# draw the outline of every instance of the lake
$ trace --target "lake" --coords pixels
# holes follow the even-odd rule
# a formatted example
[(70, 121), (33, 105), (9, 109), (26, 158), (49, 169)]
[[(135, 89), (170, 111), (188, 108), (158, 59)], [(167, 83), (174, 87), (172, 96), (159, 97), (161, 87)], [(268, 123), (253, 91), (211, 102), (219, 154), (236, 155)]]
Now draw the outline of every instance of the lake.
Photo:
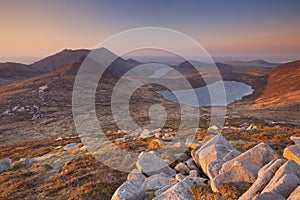
[[(204, 87), (196, 88), (195, 89), (179, 90), (171, 92), (169, 91), (156, 91), (164, 96), (163, 97), (174, 102), (178, 102), (178, 99), (181, 99), (181, 104), (196, 106), (225, 106), (237, 100), (239, 100), (243, 97), (252, 94), (254, 90), (253, 90), (251, 86), (241, 82), (231, 81), (218, 81)], [(222, 98), (224, 93), (222, 85), (223, 83), (226, 93), (226, 101)], [(212, 101), (210, 96), (209, 91), (213, 91), (213, 96), (216, 97)], [(193, 92), (195, 92), (197, 98), (191, 98)]]

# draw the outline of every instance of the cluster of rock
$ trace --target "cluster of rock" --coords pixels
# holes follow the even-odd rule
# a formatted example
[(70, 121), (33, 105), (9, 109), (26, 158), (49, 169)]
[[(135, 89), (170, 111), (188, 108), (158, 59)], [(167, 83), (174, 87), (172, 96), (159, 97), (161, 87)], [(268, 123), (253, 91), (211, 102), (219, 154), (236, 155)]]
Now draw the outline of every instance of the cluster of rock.
[(136, 169), (129, 173), (128, 177), (126, 182), (121, 185), (115, 192), (112, 198), (114, 200), (118, 200), (122, 199), (131, 200), (131, 199), (140, 200), (144, 199), (146, 195), (146, 192), (150, 191), (155, 192), (156, 197), (154, 198), (155, 200), (164, 199), (192, 199), (189, 189), (194, 185), (205, 185), (208, 180), (204, 178), (199, 177), (200, 172), (198, 168), (192, 159), (188, 159), (188, 156), (181, 156), (180, 160), (182, 161), (177, 164), (173, 170), (160, 156), (157, 152), (152, 151), (150, 152), (143, 152), (140, 154), (136, 163)]
[[(56, 155), (48, 153), (41, 156), (30, 158), (20, 158), (20, 160), (13, 163), (12, 164), (12, 160), (8, 158), (2, 159), (0, 159), (0, 173), (7, 170), (14, 168), (12, 167), (23, 168), (29, 168), (31, 167), (33, 162), (37, 162), (41, 161), (46, 160)], [(52, 148), (56, 150), (58, 149), (62, 149), (65, 151), (71, 151), (75, 149), (78, 149), (84, 146), (83, 145), (82, 143), (70, 143), (63, 146), (57, 146)], [(59, 138), (56, 140), (60, 140), (63, 138)]]
[(26, 112), (30, 111), (31, 107), (29, 106), (22, 106), (16, 105), (18, 106), (15, 106), (11, 108), (9, 108), (5, 110), (1, 113), (0, 112), (0, 117), (8, 115), (12, 115), (18, 112), (23, 112), (28, 111)]
[(172, 128), (165, 129), (157, 128), (159, 129), (148, 130), (150, 129), (145, 129), (141, 130), (141, 129), (135, 131), (131, 131), (119, 130), (118, 133), (125, 133), (125, 135), (121, 138), (115, 139), (120, 142), (124, 142), (137, 139), (137, 138), (141, 138), (145, 139), (148, 138), (152, 138), (156, 139), (156, 141), (160, 143), (164, 143), (171, 144), (172, 142), (175, 138), (176, 132), (171, 129)]
[[(300, 199), (300, 142), (299, 144), (297, 138), (293, 138), (296, 144), (288, 147), (284, 150), (284, 158), (279, 158), (279, 156), (267, 143), (261, 143), (243, 153), (234, 148), (221, 134), (217, 135), (212, 135), (205, 142), (192, 145), (193, 149), (191, 153), (192, 158), (187, 158), (178, 163), (173, 170), (156, 152), (141, 153), (138, 158), (135, 169), (128, 176), (128, 180), (117, 189), (113, 195), (112, 200), (129, 200), (133, 199), (137, 200), (145, 198), (146, 192), (150, 191), (154, 191), (156, 200), (163, 199), (170, 199), (174, 200), (187, 199), (193, 199), (189, 191), (193, 185), (202, 185), (209, 184), (214, 192), (224, 194), (229, 192), (225, 190), (233, 186), (240, 200), (265, 199), (272, 199), (276, 200), (287, 199)], [(201, 171), (205, 174), (200, 177)], [(209, 182), (205, 177), (210, 178)]]

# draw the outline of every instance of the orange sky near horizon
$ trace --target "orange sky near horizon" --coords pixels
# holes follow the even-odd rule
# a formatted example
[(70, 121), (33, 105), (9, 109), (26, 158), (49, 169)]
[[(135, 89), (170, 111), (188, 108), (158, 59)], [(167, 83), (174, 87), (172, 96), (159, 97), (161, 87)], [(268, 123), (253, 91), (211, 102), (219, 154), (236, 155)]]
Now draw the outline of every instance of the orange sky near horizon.
[[(293, 15), (272, 20), (271, 17), (268, 21), (253, 19), (248, 17), (240, 21), (232, 16), (221, 16), (211, 16), (209, 20), (203, 21), (192, 18), (187, 18), (187, 23), (182, 22), (177, 24), (175, 19), (162, 18), (161, 22), (154, 18), (150, 20), (147, 17), (147, 13), (139, 19), (123, 10), (115, 11), (120, 13), (125, 12), (126, 16), (120, 19), (119, 15), (107, 11), (109, 6), (107, 2), (97, 3), (98, 8), (93, 9), (94, 4), (86, 5), (81, 2), (63, 1), (61, 3), (34, 1), (36, 0), (22, 1), (10, 1), (2, 0), (0, 10), (0, 22), (1, 26), (0, 35), (0, 57), (43, 57), (57, 52), (67, 48), (72, 49), (92, 49), (108, 37), (119, 32), (132, 28), (147, 26), (154, 26), (170, 28), (185, 33), (197, 41), (213, 56), (246, 56), (253, 57), (257, 56), (264, 57), (296, 57), (300, 58), (300, 22), (299, 16), (293, 16)], [(163, 17), (168, 14), (170, 15), (179, 8), (181, 4), (169, 5), (165, 7), (171, 7), (169, 13), (164, 13)]]

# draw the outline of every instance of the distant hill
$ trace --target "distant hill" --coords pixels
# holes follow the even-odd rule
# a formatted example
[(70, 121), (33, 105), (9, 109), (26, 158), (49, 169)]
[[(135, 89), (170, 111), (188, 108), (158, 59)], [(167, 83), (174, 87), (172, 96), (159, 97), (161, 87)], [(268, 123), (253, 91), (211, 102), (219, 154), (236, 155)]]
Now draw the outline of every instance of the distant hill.
[(295, 61), (280, 65), (274, 68), (268, 72), (268, 80), (267, 85), (261, 96), (257, 99), (252, 107), (254, 109), (262, 109), (267, 108), (282, 107), (295, 105), (300, 104), (300, 61)]
[(245, 71), (262, 70), (267, 70), (271, 68), (279, 65), (279, 63), (270, 63), (264, 60), (261, 60), (257, 59), (259, 60), (243, 61), (229, 61), (219, 62), (221, 63), (233, 66), (232, 70), (233, 69), (240, 71)]
[(8, 62), (6, 63), (0, 63), (0, 86), (3, 85), (27, 79), (28, 78), (41, 74), (33, 69), (28, 65), (17, 63)]
[(31, 67), (37, 71), (44, 72), (48, 72), (53, 71), (62, 67), (66, 65), (77, 61), (81, 58), (87, 56), (90, 51), (91, 50), (70, 50), (66, 49), (62, 51), (51, 56), (45, 58), (30, 65)]

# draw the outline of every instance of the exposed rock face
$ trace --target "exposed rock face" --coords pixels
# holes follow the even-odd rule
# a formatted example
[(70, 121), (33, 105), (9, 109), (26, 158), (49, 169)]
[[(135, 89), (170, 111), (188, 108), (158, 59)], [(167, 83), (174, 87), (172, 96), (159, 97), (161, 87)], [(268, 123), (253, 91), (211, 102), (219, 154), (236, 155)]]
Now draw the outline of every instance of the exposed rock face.
[(166, 174), (170, 176), (175, 176), (176, 174), (175, 170), (174, 170), (167, 165), (161, 158), (154, 153), (145, 153), (141, 155), (140, 155), (137, 161), (136, 166), (139, 171), (140, 172), (146, 174), (147, 176), (151, 176), (155, 174), (165, 173)]
[(219, 184), (224, 183), (233, 183), (237, 185), (237, 187), (240, 187), (244, 186), (240, 184), (247, 183), (252, 183), (256, 180), (259, 169), (259, 168), (248, 161), (246, 160), (242, 160), (244, 161), (235, 161), (229, 171), (227, 171), (217, 176), (213, 179), (211, 183), (211, 187), (214, 192), (220, 192), (219, 185)]
[(266, 192), (274, 192), (281, 195), (286, 198), (299, 186), (300, 182), (300, 166), (292, 160), (289, 160), (278, 169), (274, 176), (262, 192), (262, 194)]
[(131, 180), (136, 182), (138, 185), (142, 185), (146, 178), (146, 176), (145, 176), (136, 169), (132, 170), (129, 174), (128, 173), (127, 180)]
[(258, 166), (256, 167), (261, 167), (272, 160), (275, 159), (279, 158), (279, 157), (276, 153), (268, 144), (264, 143), (260, 143), (251, 149), (245, 152), (231, 160), (223, 164), (222, 169), (225, 172), (229, 170), (235, 161), (238, 161), (247, 160), (254, 165)]
[(146, 194), (144, 190), (131, 180), (129, 180), (122, 184), (115, 192), (112, 197), (112, 200), (142, 200), (144, 199)]
[(252, 200), (256, 194), (260, 193), (264, 188), (270, 181), (274, 175), (274, 173), (287, 161), (284, 159), (280, 159), (276, 160), (273, 160), (259, 170), (257, 179), (248, 190), (248, 191), (243, 194), (239, 199), (240, 200)]
[(298, 144), (292, 145), (284, 149), (284, 151), (283, 155), (286, 159), (291, 160), (293, 160), (300, 165), (300, 143)]
[(300, 186), (298, 186), (292, 193), (289, 197), (288, 200), (291, 200), (300, 199)]
[(164, 192), (160, 194), (152, 200), (164, 200), (168, 199), (173, 200), (191, 200), (193, 199), (191, 193), (190, 195), (189, 189), (193, 186), (193, 182), (190, 179), (186, 178), (185, 179), (174, 185)]
[(161, 174), (157, 174), (153, 175), (146, 179), (142, 185), (142, 188), (147, 191), (150, 190), (155, 190), (160, 189), (165, 186), (168, 185), (169, 180), (173, 178), (172, 177), (166, 174), (162, 173)]
[(7, 158), (0, 160), (0, 172), (4, 171), (5, 170), (9, 169), (13, 166), (11, 166), (11, 161), (12, 163), (11, 159)]

